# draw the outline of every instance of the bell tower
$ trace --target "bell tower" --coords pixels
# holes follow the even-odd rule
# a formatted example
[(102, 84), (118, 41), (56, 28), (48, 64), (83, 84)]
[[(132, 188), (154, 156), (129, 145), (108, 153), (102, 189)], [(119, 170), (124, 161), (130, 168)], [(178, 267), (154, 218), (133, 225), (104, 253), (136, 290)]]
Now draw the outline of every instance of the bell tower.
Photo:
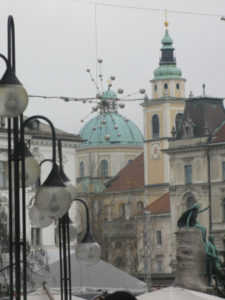
[(185, 80), (182, 76), (182, 72), (176, 65), (176, 60), (174, 53), (173, 41), (169, 35), (167, 19), (164, 24), (165, 26), (165, 33), (162, 42), (161, 55), (158, 68), (154, 72), (154, 78), (151, 80), (152, 94), (151, 100), (146, 97), (143, 104), (144, 120), (144, 136), (145, 140), (144, 144), (145, 168), (145, 184), (148, 202), (151, 203), (169, 190), (169, 160), (167, 155), (162, 150), (168, 148), (168, 140), (177, 129), (179, 125), (179, 122), (182, 117), (185, 103)]

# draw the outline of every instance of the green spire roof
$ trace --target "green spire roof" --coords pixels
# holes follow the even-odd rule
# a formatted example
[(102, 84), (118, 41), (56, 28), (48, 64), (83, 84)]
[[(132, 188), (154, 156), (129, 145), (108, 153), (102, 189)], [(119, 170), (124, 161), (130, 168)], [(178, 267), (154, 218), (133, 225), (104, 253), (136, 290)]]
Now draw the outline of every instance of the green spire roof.
[(171, 37), (169, 35), (168, 29), (166, 29), (164, 38), (163, 38), (161, 42), (162, 42), (164, 50), (166, 48), (172, 48), (173, 41)]
[(174, 55), (173, 41), (169, 34), (168, 29), (166, 28), (164, 37), (163, 38), (161, 42), (162, 42), (161, 55), (159, 66), (154, 72), (154, 76), (153, 81), (155, 80), (164, 79), (177, 79), (182, 78), (182, 74), (181, 70), (177, 67), (176, 66), (176, 59)]

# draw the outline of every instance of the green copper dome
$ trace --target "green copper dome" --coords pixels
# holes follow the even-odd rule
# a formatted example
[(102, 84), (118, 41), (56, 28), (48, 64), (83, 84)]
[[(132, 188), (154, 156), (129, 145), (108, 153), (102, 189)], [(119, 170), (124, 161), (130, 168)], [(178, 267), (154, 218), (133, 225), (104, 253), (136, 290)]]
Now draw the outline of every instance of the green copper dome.
[(83, 140), (87, 140), (81, 144), (80, 147), (101, 146), (111, 146), (116, 144), (120, 145), (139, 146), (143, 145), (143, 136), (138, 128), (132, 121), (128, 120), (123, 116), (117, 112), (102, 112), (97, 116), (93, 118), (85, 124), (82, 128), (79, 133)]
[(180, 69), (178, 67), (171, 65), (161, 65), (163, 66), (159, 66), (154, 72), (154, 78), (155, 80), (162, 79), (179, 78), (181, 78), (182, 73)]

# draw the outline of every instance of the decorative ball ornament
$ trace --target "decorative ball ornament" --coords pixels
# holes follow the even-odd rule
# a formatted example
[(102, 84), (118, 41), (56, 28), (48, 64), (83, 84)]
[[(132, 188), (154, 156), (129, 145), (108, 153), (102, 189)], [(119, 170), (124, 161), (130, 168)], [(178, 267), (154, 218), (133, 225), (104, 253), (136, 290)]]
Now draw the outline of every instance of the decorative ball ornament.
[(102, 124), (106, 124), (106, 120), (104, 118), (101, 122)]
[(96, 112), (98, 110), (98, 106), (94, 106), (92, 109), (93, 112)]
[(89, 74), (90, 70), (91, 69), (86, 69), (86, 73), (87, 71)]
[(106, 134), (104, 138), (106, 139), (104, 140), (110, 140), (110, 135), (108, 134)]
[(145, 93), (145, 89), (141, 88), (139, 91), (139, 93), (144, 94)]
[(122, 108), (126, 107), (125, 106), (125, 104), (123, 103), (119, 103), (119, 107)]
[(117, 131), (118, 127), (117, 124), (116, 126), (115, 124), (114, 129), (116, 129)]
[(79, 121), (82, 123), (85, 121), (83, 120)]
[(101, 64), (103, 61), (103, 60), (99, 58), (97, 61), (99, 61), (97, 62)]
[(123, 89), (119, 88), (117, 91), (118, 94), (121, 94), (125, 91)]
[(112, 81), (116, 79), (116, 77), (114, 76), (110, 76), (110, 78)]

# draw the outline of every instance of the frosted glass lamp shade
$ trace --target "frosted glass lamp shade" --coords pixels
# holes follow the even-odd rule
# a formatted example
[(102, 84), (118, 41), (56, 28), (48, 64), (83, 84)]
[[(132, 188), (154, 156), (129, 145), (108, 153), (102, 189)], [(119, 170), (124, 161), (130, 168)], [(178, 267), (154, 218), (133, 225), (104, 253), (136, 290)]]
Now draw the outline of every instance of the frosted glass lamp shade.
[(97, 242), (93, 242), (85, 243), (82, 242), (77, 245), (76, 252), (76, 257), (79, 261), (82, 264), (88, 266), (96, 264), (100, 259), (101, 255), (101, 250), (100, 246)]
[[(38, 179), (40, 175), (40, 166), (39, 164), (33, 156), (30, 156), (26, 157), (25, 155), (25, 187), (28, 187), (33, 185)], [(22, 164), (20, 159), (19, 163), (19, 167), (20, 181), (19, 183), (21, 188), (22, 186)], [(14, 171), (13, 173), (14, 167), (14, 162), (13, 160), (11, 164), (12, 168), (12, 178), (14, 181)], [(8, 162), (6, 165), (6, 176), (8, 179)]]
[(43, 228), (47, 227), (52, 224), (52, 223), (54, 219), (47, 216), (45, 216), (41, 215), (40, 211), (34, 206), (32, 206), (29, 211), (29, 215), (31, 222), (31, 224), (35, 227), (39, 228)]
[(69, 210), (71, 203), (71, 198), (70, 194), (67, 190), (66, 187), (58, 186), (47, 186), (43, 185), (45, 186), (40, 187), (37, 192), (35, 198), (35, 206), (39, 209), (40, 213), (46, 216), (57, 218), (61, 217)]
[(5, 117), (11, 118), (12, 117), (16, 117), (22, 114), (25, 110), (28, 104), (28, 96), (26, 91), (22, 85), (16, 84), (1, 84), (0, 87), (0, 116)]
[(70, 182), (72, 181), (67, 181), (65, 182), (64, 182), (69, 193), (70, 193), (71, 197), (72, 200), (76, 198), (77, 191), (75, 186)]
[[(69, 227), (70, 243), (74, 242), (77, 238), (77, 230), (74, 224), (70, 223), (69, 226)], [(55, 228), (55, 236), (58, 242), (59, 238), (59, 226), (58, 224)]]

